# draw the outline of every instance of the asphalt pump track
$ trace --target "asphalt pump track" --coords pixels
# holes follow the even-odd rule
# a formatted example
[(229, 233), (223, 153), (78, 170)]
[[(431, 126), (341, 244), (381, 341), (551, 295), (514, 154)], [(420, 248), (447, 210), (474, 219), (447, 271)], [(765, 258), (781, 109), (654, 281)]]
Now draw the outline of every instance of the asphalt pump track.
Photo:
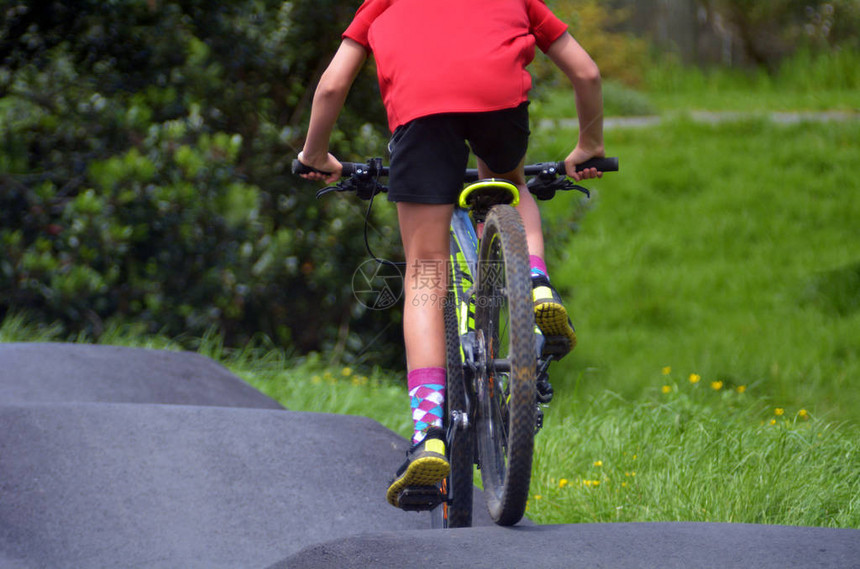
[(132, 348), (51, 343), (0, 343), (0, 568), (340, 568), (466, 567), (595, 568), (771, 568), (800, 567), (860, 569), (860, 530), (709, 523), (626, 523), (537, 526), (526, 520), (514, 528), (495, 527), (481, 507), (483, 499), (476, 488), (476, 528), (431, 531), (428, 513), (406, 513), (390, 507), (383, 497), (390, 475), (402, 461), (409, 442), (374, 421), (361, 417), (288, 411), (212, 360), (196, 354)]

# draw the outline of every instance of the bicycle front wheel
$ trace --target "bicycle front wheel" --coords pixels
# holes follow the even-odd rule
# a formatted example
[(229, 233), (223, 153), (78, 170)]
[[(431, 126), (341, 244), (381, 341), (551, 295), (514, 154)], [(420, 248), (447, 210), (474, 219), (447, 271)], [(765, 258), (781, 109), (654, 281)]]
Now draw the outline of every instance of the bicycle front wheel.
[(444, 311), (447, 353), (447, 365), (446, 412), (445, 423), (447, 435), (447, 450), (450, 467), (450, 473), (443, 483), (442, 491), (446, 501), (433, 512), (433, 527), (450, 528), (471, 527), (474, 489), (473, 476), (474, 453), (473, 430), (467, 427), (468, 405), (455, 306), (456, 296), (449, 293)]
[(529, 492), (536, 418), (534, 327), (534, 313), (526, 237), (519, 214), (511, 206), (495, 206), (487, 216), (483, 231), (479, 261), (475, 320), (480, 363), (476, 385), (478, 405), (477, 434), (480, 467), (488, 508), (492, 519), (499, 525), (514, 525), (524, 514)]

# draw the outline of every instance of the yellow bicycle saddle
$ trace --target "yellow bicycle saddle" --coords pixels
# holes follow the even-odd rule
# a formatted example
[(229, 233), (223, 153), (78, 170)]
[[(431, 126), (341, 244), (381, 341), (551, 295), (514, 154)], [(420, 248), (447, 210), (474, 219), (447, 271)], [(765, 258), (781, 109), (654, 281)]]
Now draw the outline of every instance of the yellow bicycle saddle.
[(487, 212), (493, 205), (504, 204), (515, 206), (519, 203), (519, 192), (517, 186), (505, 180), (492, 178), (478, 181), (467, 186), (460, 192), (458, 204), (461, 208)]

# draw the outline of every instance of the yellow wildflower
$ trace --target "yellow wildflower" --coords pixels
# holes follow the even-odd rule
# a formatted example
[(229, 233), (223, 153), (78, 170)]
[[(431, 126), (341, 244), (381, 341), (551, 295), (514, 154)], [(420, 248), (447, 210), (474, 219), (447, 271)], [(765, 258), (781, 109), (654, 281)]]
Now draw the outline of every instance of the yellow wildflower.
[(559, 482), (559, 488), (563, 488), (568, 485), (569, 481), (566, 479), (562, 478)]
[(710, 385), (713, 390), (721, 390), (724, 384), (723, 381), (712, 381)]
[(736, 388), (736, 390), (737, 392), (743, 394), (741, 393), (745, 393), (746, 389), (746, 387), (745, 385), (741, 385)]
[(776, 419), (771, 419), (771, 420), (769, 424), (771, 425), (775, 425), (776, 423)]
[(600, 460), (598, 460), (593, 463), (593, 465), (596, 467), (601, 467), (603, 466), (603, 462)]
[(665, 375), (669, 375), (671, 372), (671, 368), (670, 366), (666, 366), (662, 368), (662, 374)]
[(672, 391), (672, 387), (669, 385), (663, 385), (661, 390), (663, 394), (667, 394), (671, 392)]
[(690, 383), (694, 384), (698, 383), (701, 379), (701, 376), (695, 373), (691, 373), (693, 374), (690, 374), (689, 379)]
[(798, 416), (804, 420), (808, 420), (809, 419), (809, 415), (808, 411), (804, 409), (800, 409), (798, 412)]
[(344, 367), (341, 372), (344, 377), (348, 377), (352, 375), (353, 371), (350, 367)]
[(780, 416), (784, 415), (785, 411), (784, 408), (775, 408), (774, 413), (775, 415)]

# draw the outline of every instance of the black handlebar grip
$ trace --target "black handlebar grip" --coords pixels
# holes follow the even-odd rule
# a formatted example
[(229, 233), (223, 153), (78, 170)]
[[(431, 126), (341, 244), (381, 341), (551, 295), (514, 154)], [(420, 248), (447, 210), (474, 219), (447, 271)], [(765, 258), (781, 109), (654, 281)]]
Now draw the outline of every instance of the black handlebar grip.
[(298, 175), (312, 173), (317, 173), (327, 175), (331, 173), (318, 170), (314, 168), (304, 164), (297, 159), (294, 159), (292, 162), (291, 173)]
[(293, 174), (310, 174), (314, 172), (318, 174), (323, 174), (327, 175), (332, 172), (324, 172), (315, 168), (312, 168), (306, 164), (302, 164), (297, 158), (293, 160), (293, 165), (292, 170)]
[[(298, 175), (310, 173), (318, 173), (324, 175), (328, 175), (332, 173), (319, 170), (304, 164), (297, 159), (292, 160), (292, 167), (291, 169), (292, 173)], [(342, 170), (341, 177), (348, 177), (354, 174), (357, 166), (360, 166), (361, 164), (350, 162), (342, 162)]]
[[(576, 164), (576, 171), (581, 171), (590, 168), (595, 168), (601, 172), (614, 172), (619, 170), (619, 163), (617, 157), (606, 157), (604, 158), (592, 158), (580, 164)], [(563, 173), (565, 170), (564, 163), (560, 161), (559, 167)]]

